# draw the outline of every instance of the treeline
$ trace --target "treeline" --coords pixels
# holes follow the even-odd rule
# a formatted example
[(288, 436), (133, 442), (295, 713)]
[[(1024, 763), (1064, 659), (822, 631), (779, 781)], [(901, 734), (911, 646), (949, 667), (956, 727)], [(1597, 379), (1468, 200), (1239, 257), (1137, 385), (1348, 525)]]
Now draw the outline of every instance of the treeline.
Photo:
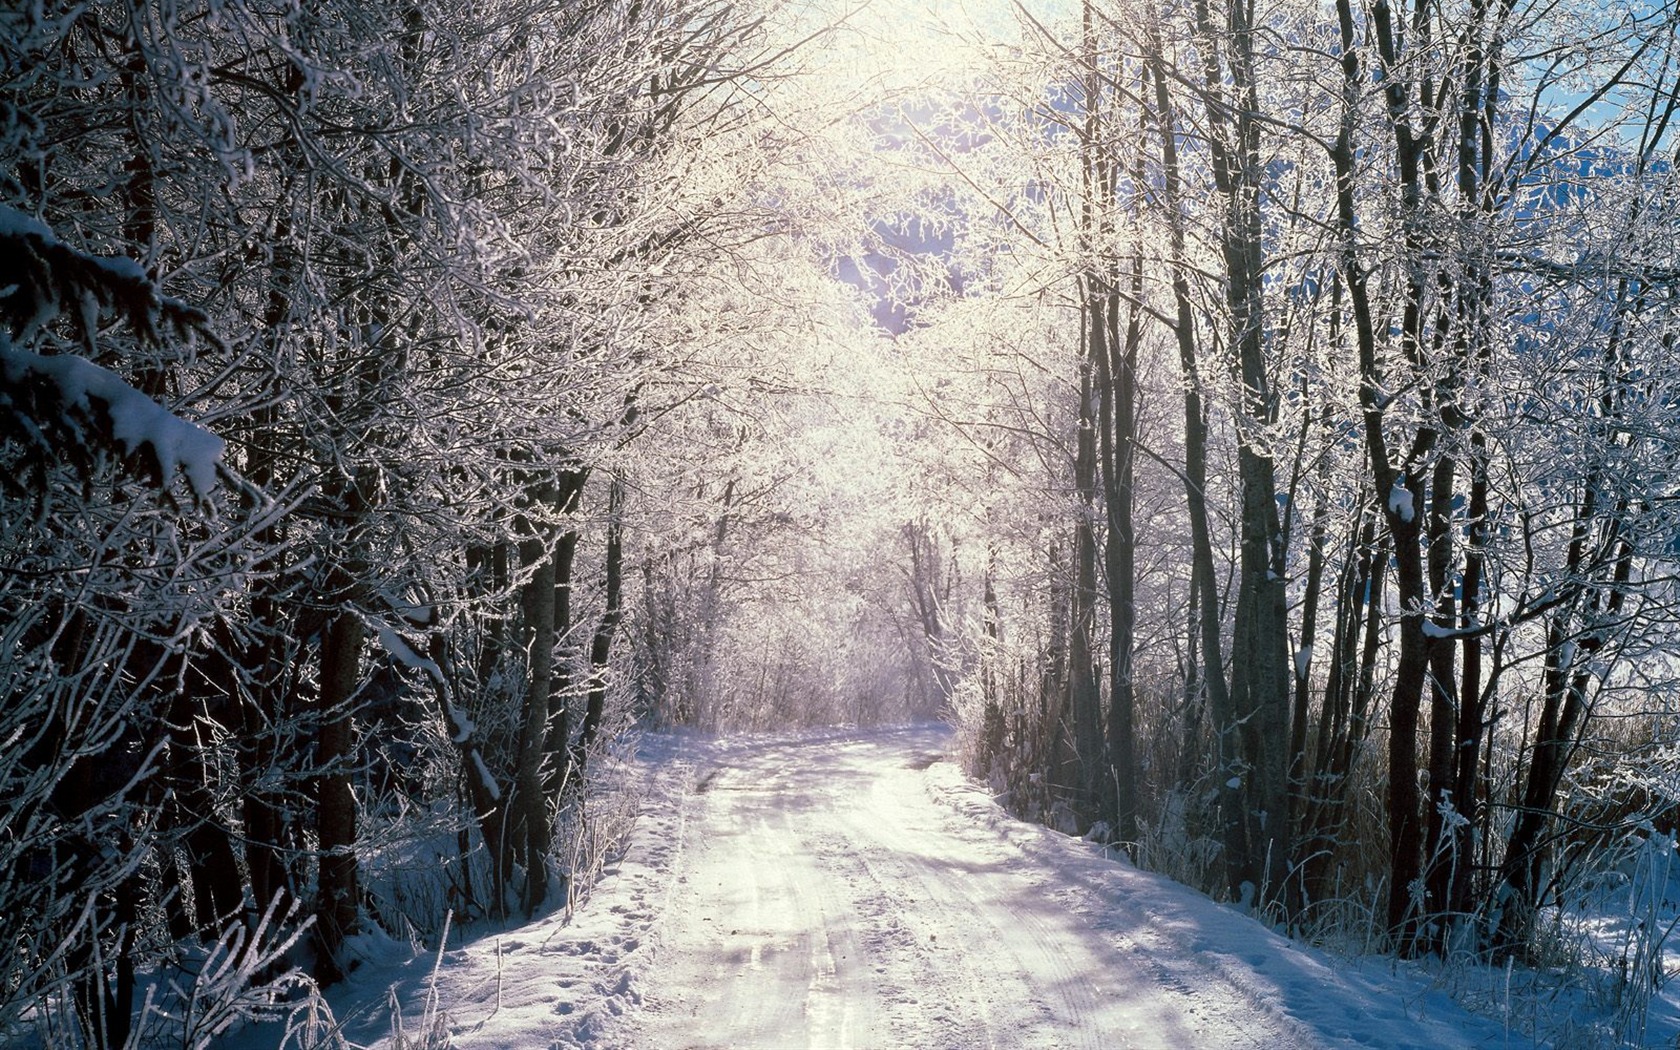
[(672, 328), (697, 260), (737, 243), (743, 177), (692, 175), (696, 147), (738, 118), (735, 82), (759, 33), (754, 18), (711, 0), (332, 3), (114, 1), (15, 5), (0, 14), (0, 743), (0, 1042), (32, 1038), (51, 1046), (206, 1045), (231, 1024), (295, 996), (302, 959), (322, 985), (344, 976), (348, 942), (370, 922), (399, 937), (436, 938), (444, 923), (556, 906), (600, 858), (583, 805), (593, 761), (632, 712), (624, 671), (625, 529), (635, 512), (624, 461), (653, 418), (683, 398)]
[(941, 542), (965, 557), (971, 582), (949, 604), (967, 630), (945, 646), (971, 763), (1026, 813), (1125, 844), (1144, 860), (1309, 931), (1365, 925), (1398, 951), (1527, 955), (1542, 907), (1597, 855), (1669, 841), (1675, 720), (1676, 354), (1676, 8), (1443, 1), (1147, 5), (1085, 0), (1070, 24), (1019, 16), (1021, 39), (958, 104), (893, 146), (942, 171), (958, 205), (964, 297), (922, 310), (923, 327), (902, 341), (952, 377), (926, 403), (952, 434), (951, 502)]
[[(834, 65), (784, 78), (811, 27), (766, 26), (747, 8), (703, 0), (283, 3), (114, 0), (0, 11), (0, 926), (0, 1035), (57, 1046), (204, 1045), (237, 1021), (281, 1006), (344, 974), (359, 929), (436, 939), (447, 919), (508, 918), (564, 902), (599, 857), (601, 809), (583, 803), (632, 717), (721, 728), (955, 714), (970, 763), (1024, 813), (1124, 845), (1141, 860), (1315, 934), (1363, 920), (1399, 952), (1532, 953), (1542, 907), (1602, 853), (1661, 845), (1674, 830), (1676, 439), (1676, 8), (1440, 0), (1155, 6), (1085, 0), (1066, 23), (1022, 9), (990, 72), (883, 111)], [(904, 330), (890, 341), (855, 337), (871, 306)]]

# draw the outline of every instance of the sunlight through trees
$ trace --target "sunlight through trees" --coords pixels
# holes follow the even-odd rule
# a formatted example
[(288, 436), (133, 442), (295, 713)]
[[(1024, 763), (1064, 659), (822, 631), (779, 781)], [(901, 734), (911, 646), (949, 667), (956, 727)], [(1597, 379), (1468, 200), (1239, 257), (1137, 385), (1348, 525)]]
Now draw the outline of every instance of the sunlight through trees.
[[(951, 720), (968, 770), (1017, 813), (1098, 841), (1307, 938), (1375, 942), (1396, 953), (1533, 961), (1542, 918), (1590, 875), (1675, 833), (1677, 456), (1676, 159), (1680, 80), (1676, 6), (1421, 0), (779, 4), (691, 0), (344, 3), (99, 1), (26, 5), (0, 14), (0, 939), (0, 1036), (60, 1047), (194, 1044), (346, 977), (359, 939), (381, 933), (433, 945), (447, 923), (503, 922), (576, 903), (621, 835), (592, 808), (640, 731)], [(194, 986), (195, 959), (240, 943), (239, 980)]]

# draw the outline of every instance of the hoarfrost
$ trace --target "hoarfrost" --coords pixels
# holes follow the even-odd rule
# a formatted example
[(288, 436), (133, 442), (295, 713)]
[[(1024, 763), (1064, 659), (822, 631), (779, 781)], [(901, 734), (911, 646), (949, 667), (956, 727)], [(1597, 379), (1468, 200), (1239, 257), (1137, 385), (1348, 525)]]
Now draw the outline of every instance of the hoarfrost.
[(466, 743), (470, 738), (476, 727), (475, 723), (463, 712), (452, 704), (448, 704), (446, 709), (452, 732), (451, 742), (458, 745)]
[(501, 791), (486, 765), (481, 754), (474, 749), (471, 754), (476, 773), (491, 799), (499, 802), (501, 798)]

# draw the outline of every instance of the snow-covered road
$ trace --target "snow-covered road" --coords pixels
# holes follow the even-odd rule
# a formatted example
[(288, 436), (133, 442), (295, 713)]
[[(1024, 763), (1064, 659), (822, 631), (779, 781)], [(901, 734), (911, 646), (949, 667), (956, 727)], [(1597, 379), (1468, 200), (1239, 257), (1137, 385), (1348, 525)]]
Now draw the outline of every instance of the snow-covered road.
[(1220, 980), (1216, 970), (1171, 972), (1152, 962), (1148, 950), (1102, 915), (1110, 907), (1092, 885), (1067, 884), (998, 835), (941, 802), (933, 767), (943, 759), (938, 733), (924, 729), (870, 737), (736, 748), (722, 754), (700, 780), (657, 963), (646, 981), (646, 1006), (634, 1044), (647, 1046), (876, 1047), (1308, 1045), (1312, 1034)]
[[(949, 731), (928, 726), (729, 741), (658, 733), (644, 739), (642, 815), (626, 851), (572, 918), (556, 912), (519, 929), (479, 934), (431, 959), (386, 964), (391, 945), (368, 937), (368, 963), (333, 998), (341, 1030), (353, 1046), (394, 1047), (391, 1003), (400, 1005), (404, 1031), (446, 1033), (451, 1050), (893, 1047), (913, 1048), (1520, 1047), (1535, 1044), (1490, 1019), (1470, 1015), (1418, 971), (1378, 960), (1348, 961), (1293, 944), (1249, 918), (1164, 878), (1108, 858), (1095, 846), (1010, 817), (948, 760)], [(281, 1041), (261, 1028), (228, 1045), (240, 1050), (270, 1050)]]
[(614, 1042), (636, 1047), (1245, 1047), (1505, 1045), (1506, 1032), (1465, 1015), (1443, 996), (1418, 988), (1396, 989), (1341, 975), (1322, 955), (1301, 950), (1247, 919), (1175, 884), (1106, 859), (1094, 847), (1005, 817), (949, 763), (944, 729), (920, 728), (794, 741), (719, 743), (702, 760), (672, 865), (673, 883), (653, 956), (639, 979), (643, 1003), (614, 1034)]

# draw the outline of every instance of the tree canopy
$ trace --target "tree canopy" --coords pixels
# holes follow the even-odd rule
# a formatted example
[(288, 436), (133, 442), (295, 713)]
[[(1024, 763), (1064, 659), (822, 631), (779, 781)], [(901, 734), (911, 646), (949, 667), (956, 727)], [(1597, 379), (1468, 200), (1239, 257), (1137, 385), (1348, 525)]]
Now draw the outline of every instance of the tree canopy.
[[(878, 10), (693, 0), (289, 3), (92, 0), (0, 12), (0, 751), (0, 1034), (51, 1031), (54, 1046), (207, 1045), (229, 1026), (345, 976), (358, 930), (438, 938), (449, 922), (499, 922), (577, 900), (610, 847), (591, 800), (641, 728), (681, 724), (719, 731), (946, 717), (968, 763), (1017, 812), (1083, 835), (1308, 936), (1330, 936), (1363, 914), (1388, 950), (1528, 959), (1541, 906), (1606, 857), (1674, 833), (1677, 443), (1675, 114), (1680, 102), (1675, 6), (1471, 0), (1011, 4)], [(147, 975), (181, 972), (205, 950), (236, 958), (237, 981), (177, 981), (174, 1003), (135, 1001)]]

